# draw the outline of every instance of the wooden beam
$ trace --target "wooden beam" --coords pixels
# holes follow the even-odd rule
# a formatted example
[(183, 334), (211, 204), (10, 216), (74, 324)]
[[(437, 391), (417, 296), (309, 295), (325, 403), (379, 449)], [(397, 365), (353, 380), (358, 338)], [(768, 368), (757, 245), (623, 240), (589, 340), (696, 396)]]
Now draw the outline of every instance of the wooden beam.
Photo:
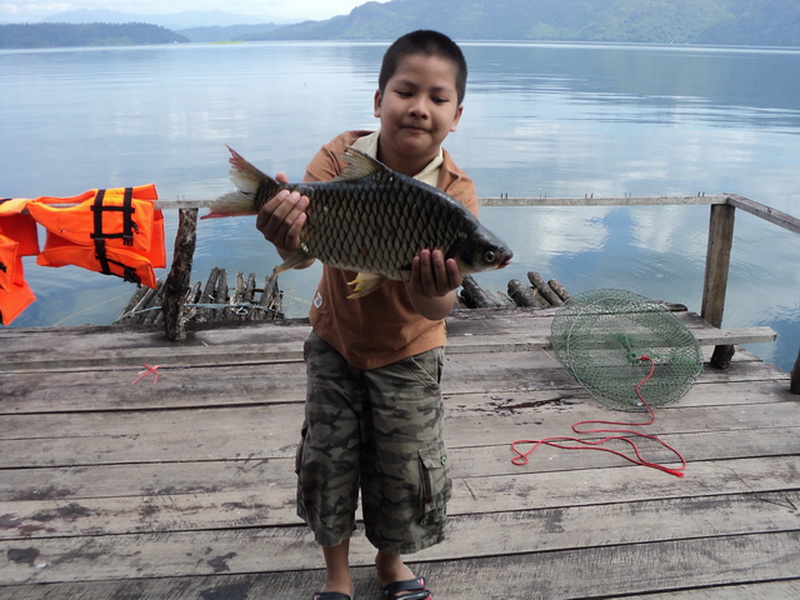
[[(591, 195), (581, 197), (510, 197), (506, 196), (494, 197), (479, 197), (479, 203), (484, 206), (635, 206), (703, 205), (726, 204), (731, 196), (727, 194), (705, 195), (643, 196), (602, 197)], [(194, 199), (168, 200), (160, 199), (154, 202), (157, 209), (168, 210), (187, 208), (209, 208), (213, 203), (214, 199)]]
[(741, 209), (762, 219), (796, 233), (800, 234), (800, 219), (778, 210), (738, 195), (732, 194), (728, 196), (728, 203), (733, 206)]
[(591, 195), (580, 197), (549, 197), (545, 196), (536, 198), (526, 197), (520, 198), (504, 196), (499, 197), (482, 197), (478, 199), (481, 206), (585, 206), (659, 206), (682, 205), (703, 205), (724, 204), (728, 202), (729, 195), (705, 195), (699, 194), (692, 196), (685, 195), (665, 196), (643, 196), (603, 197)]

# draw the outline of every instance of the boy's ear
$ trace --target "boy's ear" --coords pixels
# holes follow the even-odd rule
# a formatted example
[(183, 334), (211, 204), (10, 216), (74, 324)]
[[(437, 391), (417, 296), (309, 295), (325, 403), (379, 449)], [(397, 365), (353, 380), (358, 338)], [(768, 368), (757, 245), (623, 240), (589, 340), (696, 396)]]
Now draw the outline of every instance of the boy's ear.
[(455, 132), (463, 112), (463, 104), (458, 107), (453, 121), (450, 128), (449, 132)]
[(374, 115), (376, 118), (380, 118), (380, 110), (382, 97), (380, 89), (377, 89), (374, 95)]

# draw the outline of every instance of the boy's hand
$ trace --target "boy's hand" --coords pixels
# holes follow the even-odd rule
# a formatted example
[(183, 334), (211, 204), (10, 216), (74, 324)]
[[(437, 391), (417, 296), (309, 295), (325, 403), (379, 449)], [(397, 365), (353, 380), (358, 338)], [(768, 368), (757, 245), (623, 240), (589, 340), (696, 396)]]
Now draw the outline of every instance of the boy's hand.
[(461, 285), (462, 277), (458, 265), (453, 258), (445, 260), (443, 252), (437, 249), (432, 251), (426, 249), (421, 251), (412, 261), (412, 268), (411, 279), (407, 282), (407, 287), (411, 301), (415, 309), (422, 315), (431, 320), (443, 319), (451, 311), (456, 299), (456, 289)]
[(422, 297), (431, 298), (443, 296), (461, 286), (462, 278), (458, 265), (453, 258), (445, 260), (443, 252), (437, 249), (433, 250), (423, 249), (412, 261), (412, 267), (410, 283), (410, 291)]
[[(264, 204), (257, 215), (256, 226), (266, 239), (274, 244), (282, 257), (286, 258), (300, 247), (300, 232), (306, 221), (306, 211), (309, 201), (307, 197), (288, 190), (282, 190)], [(288, 183), (288, 179), (285, 173), (278, 173), (276, 179), (282, 183)]]

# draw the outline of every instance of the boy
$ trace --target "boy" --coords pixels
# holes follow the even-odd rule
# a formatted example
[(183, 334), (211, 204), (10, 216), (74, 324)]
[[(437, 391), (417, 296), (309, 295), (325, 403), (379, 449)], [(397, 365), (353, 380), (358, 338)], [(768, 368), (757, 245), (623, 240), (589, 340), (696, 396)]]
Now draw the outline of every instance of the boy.
[[(309, 524), (323, 550), (326, 566), (325, 591), (314, 595), (315, 600), (350, 600), (354, 589), (348, 559), (349, 539), (354, 529), (359, 486), (367, 538), (378, 550), (376, 558), (377, 579), (388, 599), (425, 600), (431, 597), (422, 578), (417, 578), (403, 562), (400, 555), (415, 552), (443, 540), (445, 505), (450, 496), (446, 449), (442, 436), (443, 409), (440, 382), (445, 339), (444, 318), (453, 307), (462, 278), (456, 262), (437, 249), (423, 249), (413, 260), (410, 281), (389, 281), (370, 294), (355, 300), (347, 299), (353, 274), (326, 265), (309, 313), (314, 330), (305, 345), (308, 385), (305, 420), (297, 456), (298, 514)], [(308, 164), (305, 181), (326, 181), (336, 176), (344, 166), (338, 156), (348, 144), (371, 155), (395, 171), (421, 179), (456, 197), (477, 215), (477, 198), (473, 182), (455, 165), (440, 144), (456, 128), (462, 112), (468, 67), (458, 46), (444, 34), (425, 30), (409, 33), (396, 40), (385, 53), (374, 99), (374, 115), (381, 120), (379, 132), (346, 132), (325, 145)], [(257, 227), (285, 259), (297, 248), (309, 198), (283, 190), (265, 204), (258, 216)]]

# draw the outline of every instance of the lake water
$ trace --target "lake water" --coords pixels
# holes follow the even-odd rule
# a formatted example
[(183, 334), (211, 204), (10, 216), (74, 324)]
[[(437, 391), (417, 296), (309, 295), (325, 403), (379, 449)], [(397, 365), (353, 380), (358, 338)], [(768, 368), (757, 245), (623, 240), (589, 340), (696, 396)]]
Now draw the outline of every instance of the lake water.
[[(468, 43), (463, 46), (470, 70), (464, 117), (444, 145), (476, 181), (479, 196), (601, 196), (737, 193), (798, 216), (800, 190), (800, 50), (553, 44)], [(267, 172), (283, 170), (296, 180), (319, 145), (345, 129), (376, 127), (371, 104), (384, 43), (286, 43), (0, 51), (0, 110), (3, 142), (0, 146), (0, 197), (70, 196), (91, 188), (157, 184), (160, 198), (210, 198), (229, 191), (226, 143)], [(708, 221), (708, 207), (633, 208), (483, 208), (482, 219), (515, 248), (515, 262), (504, 271), (477, 276), (478, 282), (490, 290), (504, 290), (510, 278), (525, 280), (529, 269), (560, 281), (573, 292), (600, 287), (623, 288), (651, 297), (700, 307)], [(779, 332), (779, 342), (748, 347), (788, 371), (800, 347), (800, 237), (738, 212), (724, 327), (769, 324)], [(12, 326), (71, 325), (114, 322), (135, 288), (122, 280), (74, 268), (47, 269), (26, 258), (26, 276), (38, 298)], [(262, 280), (279, 260), (248, 217), (200, 222), (192, 281), (204, 280), (213, 266), (256, 274)], [(288, 316), (304, 316), (319, 273), (316, 267), (281, 275)], [(170, 254), (178, 215), (166, 213), (168, 248)]]

